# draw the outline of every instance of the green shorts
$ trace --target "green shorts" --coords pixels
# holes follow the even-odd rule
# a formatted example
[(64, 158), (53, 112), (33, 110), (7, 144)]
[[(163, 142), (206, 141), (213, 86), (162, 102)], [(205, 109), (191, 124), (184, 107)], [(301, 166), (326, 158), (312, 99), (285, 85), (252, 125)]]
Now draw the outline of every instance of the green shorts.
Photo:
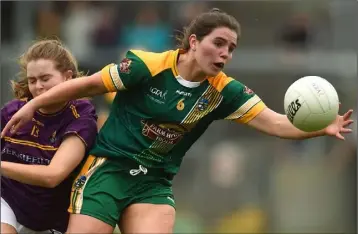
[(172, 180), (173, 176), (167, 174), (161, 169), (148, 169), (132, 160), (124, 158), (119, 160), (115, 160), (102, 157), (89, 156), (80, 173), (73, 184), (71, 196), (71, 202), (68, 211), (73, 214), (82, 214), (91, 216), (100, 220), (114, 227), (119, 222), (120, 216), (126, 207), (132, 204), (139, 203), (162, 204), (167, 204), (175, 207), (175, 203), (172, 191)]

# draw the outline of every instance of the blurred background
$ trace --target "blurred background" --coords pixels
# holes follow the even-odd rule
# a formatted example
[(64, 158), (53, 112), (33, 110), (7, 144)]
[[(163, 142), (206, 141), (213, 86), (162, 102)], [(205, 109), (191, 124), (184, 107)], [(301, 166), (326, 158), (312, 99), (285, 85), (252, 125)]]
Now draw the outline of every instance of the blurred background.
[[(231, 62), (225, 69), (226, 73), (249, 86), (274, 110), (283, 113), (283, 98), (286, 90), (291, 83), (302, 76), (315, 75), (324, 77), (336, 87), (344, 111), (351, 107), (357, 111), (357, 57), (355, 47), (357, 40), (357, 2), (353, 0), (331, 1), (326, 0), (304, 1), (263, 1), (203, 2), (176, 1), (166, 2), (136, 2), (118, 1), (114, 2), (58, 1), (17, 2), (1, 1), (1, 106), (13, 98), (9, 83), (19, 70), (16, 60), (31, 42), (40, 38), (57, 36), (69, 47), (77, 58), (82, 70), (90, 75), (110, 63), (119, 61), (128, 49), (140, 49), (159, 52), (176, 47), (175, 35), (196, 15), (213, 7), (220, 8), (237, 17), (242, 27), (242, 38)], [(357, 216), (356, 169), (357, 130), (343, 142), (326, 137), (302, 141), (289, 141), (266, 136), (245, 126), (225, 121), (220, 121), (213, 124), (188, 153), (174, 184), (177, 207), (175, 233), (356, 233)], [(93, 98), (100, 116), (99, 127), (105, 119), (111, 100), (109, 96)]]

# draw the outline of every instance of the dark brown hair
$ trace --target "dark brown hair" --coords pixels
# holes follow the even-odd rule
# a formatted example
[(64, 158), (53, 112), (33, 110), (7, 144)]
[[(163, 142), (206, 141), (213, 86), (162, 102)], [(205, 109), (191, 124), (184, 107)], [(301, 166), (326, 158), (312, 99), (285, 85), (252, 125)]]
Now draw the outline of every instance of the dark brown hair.
[(190, 49), (189, 40), (190, 35), (195, 34), (198, 40), (200, 41), (209, 34), (215, 29), (219, 27), (226, 27), (236, 32), (239, 39), (241, 32), (241, 28), (239, 22), (232, 16), (216, 8), (214, 8), (208, 12), (203, 13), (198, 16), (194, 19), (191, 22), (187, 27), (184, 27), (182, 35), (178, 36), (177, 39), (179, 42), (179, 48), (187, 51)]
[(27, 66), (29, 62), (38, 60), (39, 59), (47, 59), (53, 61), (57, 70), (63, 73), (69, 70), (73, 71), (73, 78), (76, 78), (82, 76), (82, 73), (78, 71), (78, 66), (77, 62), (75, 58), (72, 54), (60, 41), (55, 39), (47, 40), (41, 40), (36, 42), (29, 47), (25, 53), (20, 56), (18, 62), (20, 67), (20, 71), (18, 75), (18, 81), (12, 80), (11, 83), (13, 91), (15, 97), (19, 99), (26, 98), (32, 98), (32, 94), (30, 93), (28, 85), (27, 72)]

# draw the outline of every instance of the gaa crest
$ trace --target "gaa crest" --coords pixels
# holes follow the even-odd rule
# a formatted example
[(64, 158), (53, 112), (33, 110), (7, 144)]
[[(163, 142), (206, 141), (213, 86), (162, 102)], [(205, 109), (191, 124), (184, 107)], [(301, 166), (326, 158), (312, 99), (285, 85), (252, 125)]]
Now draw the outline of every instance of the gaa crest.
[(121, 73), (126, 73), (126, 74), (130, 73), (130, 66), (132, 61), (130, 59), (126, 58), (125, 58), (120, 62), (119, 67), (119, 69)]
[(209, 100), (203, 97), (201, 97), (198, 102), (197, 107), (197, 108), (199, 111), (203, 111), (207, 109), (209, 102)]
[(86, 176), (83, 175), (79, 177), (76, 181), (74, 185), (75, 188), (78, 189), (82, 188), (86, 182), (87, 179)]

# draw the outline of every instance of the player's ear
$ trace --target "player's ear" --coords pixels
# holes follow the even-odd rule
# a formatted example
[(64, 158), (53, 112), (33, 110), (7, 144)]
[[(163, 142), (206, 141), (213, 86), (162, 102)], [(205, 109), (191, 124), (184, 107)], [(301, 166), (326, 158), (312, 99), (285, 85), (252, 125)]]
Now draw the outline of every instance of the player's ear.
[(73, 74), (72, 70), (67, 70), (69, 71), (64, 72), (64, 76), (66, 81), (72, 79), (73, 78)]
[(196, 50), (197, 44), (198, 43), (197, 36), (195, 34), (191, 34), (188, 39), (189, 40), (190, 50), (191, 48), (194, 52)]

